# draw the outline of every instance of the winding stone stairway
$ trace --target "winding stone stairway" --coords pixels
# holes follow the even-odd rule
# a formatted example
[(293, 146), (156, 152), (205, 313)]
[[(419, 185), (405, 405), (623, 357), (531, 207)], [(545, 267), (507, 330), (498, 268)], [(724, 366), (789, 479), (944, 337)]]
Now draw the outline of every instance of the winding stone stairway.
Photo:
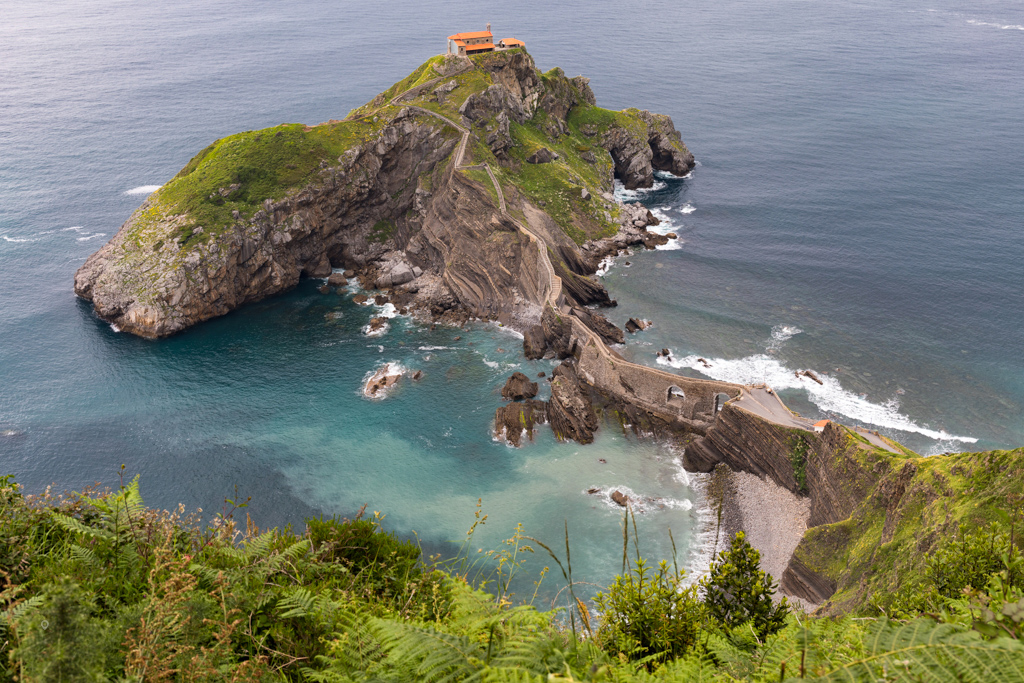
[[(656, 413), (680, 422), (690, 427), (706, 426), (697, 416), (713, 419), (717, 404), (714, 397), (720, 393), (728, 394), (732, 404), (770, 422), (786, 427), (811, 431), (811, 421), (793, 414), (774, 393), (761, 386), (751, 386), (692, 378), (627, 361), (609, 349), (600, 337), (574, 316), (569, 316), (575, 335), (582, 341), (580, 365), (588, 381), (594, 386), (617, 395), (622, 394), (622, 385), (631, 386), (629, 399)], [(402, 106), (441, 120), (460, 132), (461, 138), (453, 160), (452, 171), (463, 169), (485, 169), (498, 197), (500, 214), (537, 246), (539, 261), (544, 272), (540, 278), (547, 295), (542, 298), (543, 304), (563, 313), (562, 281), (555, 273), (548, 254), (549, 249), (545, 241), (508, 212), (503, 190), (493, 171), (487, 163), (467, 165), (463, 163), (471, 132), (467, 127), (439, 113), (418, 105), (402, 103), (412, 93), (418, 96), (439, 81), (456, 76), (472, 68), (472, 63), (466, 58), (463, 68), (435, 78), (402, 92), (390, 100), (391, 105)], [(691, 399), (677, 402), (673, 400), (672, 387), (679, 387)], [(629, 375), (632, 385), (622, 378)]]

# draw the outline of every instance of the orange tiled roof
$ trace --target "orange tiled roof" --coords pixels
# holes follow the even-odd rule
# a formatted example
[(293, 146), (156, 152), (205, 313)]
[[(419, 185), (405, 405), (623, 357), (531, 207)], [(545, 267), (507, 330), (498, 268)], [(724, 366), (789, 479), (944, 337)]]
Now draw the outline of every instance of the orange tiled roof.
[(514, 38), (509, 39), (503, 39), (501, 42), (506, 45), (512, 45), (525, 46), (524, 42)]
[(453, 39), (456, 46), (461, 47), (465, 47), (466, 43), (464, 41), (456, 39)]
[(829, 420), (822, 420), (814, 424), (814, 427), (825, 427), (828, 423), (829, 425)]
[(490, 49), (494, 50), (495, 46), (493, 43), (480, 43), (482, 44), (467, 45), (466, 48), (467, 52), (478, 51)]
[(449, 39), (456, 40), (464, 40), (480, 38), (491, 38), (493, 34), (489, 31), (480, 31), (478, 32), (472, 32), (458, 33), (448, 37)]

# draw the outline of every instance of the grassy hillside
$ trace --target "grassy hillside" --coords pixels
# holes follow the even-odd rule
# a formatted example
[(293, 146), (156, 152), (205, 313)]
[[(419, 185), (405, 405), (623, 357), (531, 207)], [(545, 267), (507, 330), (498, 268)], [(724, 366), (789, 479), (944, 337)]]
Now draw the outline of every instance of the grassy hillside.
[[(287, 124), (261, 130), (244, 132), (215, 141), (192, 159), (174, 178), (153, 194), (134, 223), (130, 239), (140, 248), (161, 249), (167, 238), (150, 229), (158, 222), (177, 216), (174, 240), (183, 248), (208, 241), (239, 220), (249, 219), (266, 199), (277, 200), (315, 181), (323, 163), (335, 164), (340, 155), (360, 143), (375, 139), (401, 109), (389, 103), (396, 95), (432, 81), (457, 84), (448, 97), (439, 103), (428, 85), (421, 95), (407, 102), (460, 121), (459, 109), (467, 98), (495, 84), (491, 54), (474, 57), (475, 68), (449, 78), (433, 68), (442, 64), (444, 56), (433, 57), (368, 103), (352, 111), (344, 121), (332, 121), (315, 126)], [(646, 136), (646, 126), (633, 109), (615, 113), (582, 101), (559, 68), (537, 76), (544, 88), (563, 98), (574, 98), (565, 135), (551, 135), (548, 112), (541, 106), (526, 124), (511, 123), (512, 148), (503, 164), (483, 142), (493, 121), (477, 123), (467, 162), (487, 162), (497, 171), (502, 184), (517, 188), (523, 196), (549, 213), (559, 226), (576, 242), (614, 234), (619, 209), (599, 195), (611, 190), (612, 162), (610, 154), (596, 142), (610, 126), (621, 126)], [(525, 159), (543, 146), (560, 156), (550, 164), (528, 164)], [(582, 197), (584, 187), (595, 196), (587, 201)]]
[(927, 457), (886, 454), (876, 450), (864, 450), (863, 456), (870, 459), (871, 470), (884, 472), (871, 492), (845, 522), (809, 528), (795, 555), (811, 569), (835, 581), (839, 589), (830, 601), (830, 611), (871, 613), (901, 608), (936, 581), (928, 561), (948, 545), (963, 544), (973, 531), (991, 529), (991, 524), (1013, 536), (1014, 545), (1021, 532), (1024, 495), (1024, 449)]
[[(626, 516), (623, 573), (589, 606), (573, 598), (570, 557), (548, 547), (570, 548), (572, 539), (533, 540), (519, 532), (481, 563), (459, 555), (446, 561), (422, 557), (418, 547), (385, 531), (380, 514), (348, 520), (310, 519), (302, 533), (240, 524), (245, 502), (227, 500), (223, 511), (206, 524), (182, 508), (169, 512), (144, 507), (137, 479), (115, 491), (25, 496), (10, 477), (0, 478), (0, 681), (519, 681), (613, 681), (922, 680), (1021, 681), (1024, 677), (1022, 559), (1002, 527), (972, 535), (984, 541), (942, 546), (934, 586), (921, 585), (915, 598), (930, 617), (906, 610), (899, 620), (807, 617), (771, 600), (775, 583), (758, 569), (758, 555), (740, 535), (716, 559), (708, 576), (695, 585), (669, 561), (654, 565), (635, 553), (635, 524)], [(565, 601), (562, 610), (543, 611), (507, 592), (521, 552), (548, 552)], [(975, 461), (969, 487), (992, 482), (981, 470), (992, 466), (996, 478), (1010, 456)], [(981, 586), (934, 603), (938, 588), (949, 589), (953, 577)]]

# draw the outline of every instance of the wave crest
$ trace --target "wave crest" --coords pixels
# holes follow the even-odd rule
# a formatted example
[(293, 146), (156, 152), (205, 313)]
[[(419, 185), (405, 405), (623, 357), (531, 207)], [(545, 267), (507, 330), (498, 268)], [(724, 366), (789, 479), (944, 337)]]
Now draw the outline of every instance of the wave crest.
[[(739, 359), (709, 358), (707, 366), (701, 363), (697, 354), (678, 359), (670, 357), (658, 357), (657, 363), (674, 368), (690, 368), (716, 380), (744, 384), (764, 383), (776, 390), (801, 389), (806, 392), (810, 401), (823, 411), (846, 416), (865, 424), (919, 434), (940, 441), (978, 442), (976, 438), (956, 435), (919, 425), (899, 411), (900, 405), (897, 397), (881, 403), (875, 403), (842, 387), (836, 377), (817, 371), (821, 384), (796, 373), (768, 354), (757, 354)], [(780, 330), (779, 336), (798, 334), (799, 330), (791, 327), (792, 333)]]

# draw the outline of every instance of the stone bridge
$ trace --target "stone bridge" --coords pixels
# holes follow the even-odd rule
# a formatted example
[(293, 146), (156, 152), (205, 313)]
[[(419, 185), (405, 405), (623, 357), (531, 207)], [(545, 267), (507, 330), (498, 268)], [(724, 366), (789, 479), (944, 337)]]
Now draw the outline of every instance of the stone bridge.
[(719, 381), (690, 378), (627, 361), (613, 351), (609, 350), (595, 334), (575, 317), (570, 317), (573, 328), (573, 338), (578, 356), (577, 370), (581, 378), (600, 392), (632, 404), (664, 420), (670, 424), (703, 434), (713, 423), (717, 414), (728, 400), (741, 398), (747, 390), (743, 385)]

